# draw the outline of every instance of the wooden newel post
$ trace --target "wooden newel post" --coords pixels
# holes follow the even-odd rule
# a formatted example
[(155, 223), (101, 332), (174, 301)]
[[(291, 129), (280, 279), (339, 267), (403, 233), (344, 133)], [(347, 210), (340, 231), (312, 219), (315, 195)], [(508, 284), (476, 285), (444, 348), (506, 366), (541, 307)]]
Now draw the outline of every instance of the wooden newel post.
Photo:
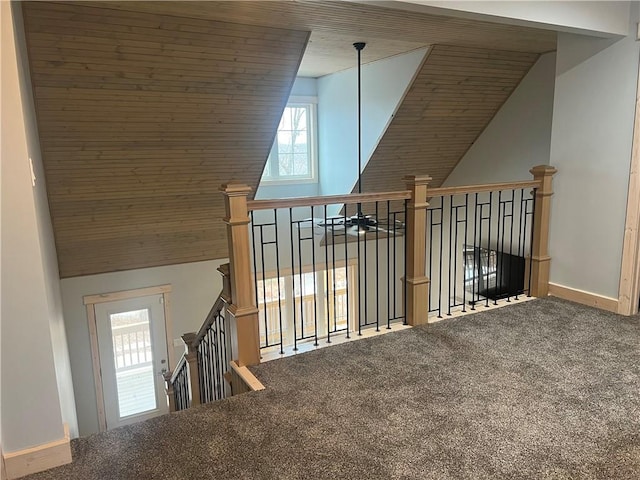
[(176, 411), (174, 391), (173, 385), (171, 382), (172, 372), (164, 372), (163, 376), (165, 381), (165, 390), (168, 398), (169, 408), (170, 413)]
[(231, 304), (231, 293), (230, 266), (228, 262), (219, 266), (217, 270), (221, 273), (223, 281), (222, 297), (227, 304)]
[(547, 297), (549, 290), (549, 284), (550, 262), (551, 258), (548, 253), (548, 244), (550, 219), (551, 197), (553, 195), (552, 184), (553, 175), (557, 172), (556, 168), (548, 165), (542, 165), (532, 168), (530, 171), (536, 181), (540, 181), (540, 187), (536, 189), (534, 219), (531, 252), (531, 260), (530, 295), (536, 297)]
[(245, 185), (229, 184), (221, 188), (225, 198), (226, 215), (224, 221), (227, 225), (227, 232), (230, 268), (231, 303), (228, 310), (235, 328), (237, 342), (235, 351), (236, 361), (239, 366), (245, 366), (256, 365), (260, 363), (258, 311), (254, 290), (250, 262), (250, 247), (248, 226), (250, 222), (248, 214), (247, 201), (251, 188)]
[(405, 275), (406, 283), (406, 319), (408, 324), (413, 326), (428, 323), (428, 296), (430, 279), (426, 276), (426, 210), (428, 206), (427, 199), (427, 187), (432, 178), (428, 176), (405, 176), (407, 189), (411, 191), (411, 197), (407, 205), (406, 232), (407, 237), (406, 248), (406, 271)]
[(197, 405), (201, 404), (200, 397), (199, 368), (197, 356), (197, 349), (194, 343), (196, 337), (196, 333), (187, 333), (181, 336), (187, 347), (186, 359), (188, 363), (190, 383), (191, 393), (191, 406)]

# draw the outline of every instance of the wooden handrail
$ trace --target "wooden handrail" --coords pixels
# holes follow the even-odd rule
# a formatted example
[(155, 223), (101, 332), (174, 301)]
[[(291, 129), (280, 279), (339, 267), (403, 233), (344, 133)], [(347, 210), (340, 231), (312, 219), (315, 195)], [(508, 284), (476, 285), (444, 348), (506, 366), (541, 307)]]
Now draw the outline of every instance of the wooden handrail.
[(531, 188), (539, 188), (541, 185), (541, 181), (531, 181), (509, 182), (488, 184), (445, 187), (429, 188), (428, 193), (429, 198), (441, 197), (445, 196), (476, 193), (506, 190), (511, 190)]
[(172, 385), (175, 382), (176, 378), (180, 371), (183, 367), (186, 362), (187, 362), (186, 353), (184, 353), (178, 362), (172, 373), (171, 377), (170, 377), (169, 381)]
[(203, 324), (195, 336), (193, 340), (192, 345), (195, 349), (199, 345), (202, 340), (207, 333), (207, 331), (214, 321), (216, 316), (220, 313), (226, 302), (223, 296), (223, 292), (221, 292), (215, 302), (208, 314)]
[[(368, 203), (378, 201), (394, 201), (410, 199), (412, 193), (408, 190), (384, 192), (310, 197), (300, 197), (284, 199), (276, 199), (254, 200), (247, 202), (248, 211), (284, 208), (306, 207), (339, 204), (346, 204)], [(478, 185), (470, 185), (446, 187), (430, 188), (429, 193), (430, 198), (452, 195), (487, 192), (493, 191), (523, 189), (540, 187), (540, 181), (521, 181), (517, 182), (508, 182)]]
[(277, 199), (255, 200), (247, 202), (248, 211), (283, 208), (288, 208), (318, 206), (338, 204), (346, 204), (369, 203), (379, 201), (392, 201), (405, 200), (410, 198), (411, 192), (407, 190), (403, 191), (355, 194), (309, 197), (301, 197), (285, 199)]

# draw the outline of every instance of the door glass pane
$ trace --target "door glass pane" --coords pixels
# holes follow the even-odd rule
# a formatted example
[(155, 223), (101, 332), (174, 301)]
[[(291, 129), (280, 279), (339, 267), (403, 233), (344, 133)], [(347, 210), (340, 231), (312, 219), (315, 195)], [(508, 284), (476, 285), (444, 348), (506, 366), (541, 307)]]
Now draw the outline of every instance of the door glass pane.
[(156, 409), (156, 398), (153, 367), (152, 346), (148, 309), (143, 309), (114, 314), (110, 314), (110, 321), (117, 388), (119, 411), (120, 418)]

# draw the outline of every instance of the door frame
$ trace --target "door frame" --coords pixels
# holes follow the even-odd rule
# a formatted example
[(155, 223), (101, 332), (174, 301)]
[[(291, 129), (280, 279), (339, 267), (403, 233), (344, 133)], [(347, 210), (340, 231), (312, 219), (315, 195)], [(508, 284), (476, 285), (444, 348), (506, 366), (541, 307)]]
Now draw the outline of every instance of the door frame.
[(629, 180), (625, 225), (623, 244), (617, 313), (624, 315), (633, 315), (638, 313), (638, 305), (640, 298), (640, 64), (636, 95), (636, 101)]
[(167, 342), (168, 364), (169, 372), (175, 365), (175, 354), (173, 346), (173, 331), (170, 311), (172, 286), (169, 284), (157, 286), (99, 294), (86, 295), (82, 298), (86, 309), (89, 332), (94, 382), (99, 429), (100, 432), (106, 431), (107, 427), (100, 361), (95, 308), (96, 304), (154, 295), (162, 295), (165, 320), (165, 333)]

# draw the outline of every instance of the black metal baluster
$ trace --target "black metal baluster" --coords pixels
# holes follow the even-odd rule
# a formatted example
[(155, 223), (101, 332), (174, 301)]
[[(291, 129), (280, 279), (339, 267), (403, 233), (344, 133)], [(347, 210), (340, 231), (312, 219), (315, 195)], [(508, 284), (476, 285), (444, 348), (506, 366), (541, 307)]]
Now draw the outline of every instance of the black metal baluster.
[[(363, 325), (369, 325), (368, 308), (368, 258), (367, 239), (368, 227), (364, 225), (362, 234), (358, 234), (363, 237), (363, 248), (364, 260), (363, 265), (364, 269), (363, 280), (363, 286), (364, 300), (363, 304), (364, 308), (364, 318)], [(365, 222), (366, 225), (366, 219)]]
[(326, 303), (325, 310), (326, 308), (327, 331), (327, 343), (331, 343), (330, 334), (331, 336), (330, 313), (330, 308), (329, 275), (329, 267), (328, 250), (329, 252), (327, 241), (328, 241), (327, 234), (327, 206), (325, 203), (324, 208), (324, 228), (325, 250), (325, 283)]
[(487, 272), (487, 280), (486, 284), (487, 294), (485, 298), (485, 307), (489, 307), (490, 276), (492, 271), (491, 268), (491, 245), (492, 217), (492, 210), (493, 192), (489, 192), (489, 202), (488, 207), (489, 211), (488, 222), (488, 232), (487, 253), (488, 257), (487, 262), (488, 267)]
[(404, 204), (404, 221), (405, 225), (404, 246), (404, 265), (403, 279), (404, 277), (403, 286), (403, 318), (404, 316), (403, 324), (407, 325), (408, 321), (406, 312), (407, 312), (406, 277), (407, 267), (407, 238), (406, 231), (407, 213), (408, 199), (405, 199)]
[[(432, 267), (433, 259), (433, 220), (434, 210), (428, 207), (426, 211), (427, 218), (429, 224), (428, 235), (426, 239), (428, 247), (429, 254), (428, 271), (428, 278), (433, 279)], [(428, 313), (433, 310), (432, 307), (432, 291), (433, 283), (431, 280), (429, 284), (428, 295)], [(405, 250), (405, 257), (406, 255), (406, 248)]]
[(376, 293), (375, 297), (376, 301), (376, 332), (379, 332), (379, 308), (380, 304), (379, 297), (379, 250), (379, 223), (378, 225), (379, 217), (379, 203), (377, 200), (375, 203), (376, 231), (375, 229), (376, 247), (376, 269)]
[[(250, 213), (251, 225), (252, 241), (253, 263), (253, 268), (254, 266), (253, 273), (254, 283), (255, 297), (257, 303), (258, 301), (258, 286), (257, 267), (257, 263), (256, 256), (257, 258), (256, 249), (256, 228), (254, 220), (254, 212), (253, 209)], [(265, 337), (266, 340), (266, 334)]]
[[(475, 311), (476, 295), (476, 282), (479, 286), (480, 277), (481, 273), (480, 254), (476, 241), (477, 240), (478, 224), (479, 217), (481, 223), (481, 211), (479, 216), (478, 213), (478, 193), (475, 193), (474, 214), (474, 225), (473, 248), (473, 254), (474, 262), (473, 269), (474, 269), (472, 285), (472, 297), (471, 310)], [(478, 299), (479, 301), (479, 294)]]
[(303, 270), (302, 249), (301, 244), (302, 242), (300, 228), (300, 224), (298, 224), (298, 256), (299, 272), (300, 306), (300, 318), (301, 334), (300, 338), (301, 340), (305, 338), (304, 327), (305, 329), (304, 314), (304, 291)]
[[(528, 200), (524, 196), (524, 191), (523, 189), (522, 201), (524, 210), (523, 231), (522, 233), (523, 237), (523, 257), (527, 258), (526, 257), (527, 231), (528, 215), (527, 211), (528, 209)], [(531, 253), (532, 251), (531, 246), (529, 246), (529, 256), (531, 259)], [(529, 297), (530, 285), (527, 291), (527, 297)], [(529, 265), (531, 268), (531, 263)]]
[(463, 277), (463, 302), (462, 300), (463, 305), (462, 312), (466, 312), (466, 293), (467, 283), (466, 285), (468, 267), (467, 266), (467, 250), (468, 232), (469, 202), (469, 195), (467, 192), (465, 195), (465, 206), (464, 229), (463, 259), (463, 270), (464, 268)]
[[(334, 331), (338, 332), (337, 321), (337, 311), (336, 288), (336, 269), (335, 246), (335, 234), (334, 230), (335, 224), (335, 216), (332, 216), (331, 221), (331, 232), (332, 264), (332, 277), (333, 299), (333, 309)], [(347, 267), (347, 263), (345, 258), (345, 270)]]
[[(511, 285), (512, 266), (513, 256), (513, 238), (514, 216), (514, 210), (515, 190), (511, 190), (511, 198), (506, 201), (505, 206), (505, 210), (507, 205), (511, 206), (510, 207), (510, 212), (508, 215), (510, 225), (509, 242), (509, 266), (507, 272), (507, 285)], [(511, 301), (511, 291), (508, 295), (506, 300), (509, 304)], [(515, 293), (517, 296), (517, 291)], [(505, 230), (506, 232), (506, 225)]]
[(210, 355), (210, 340), (208, 336), (209, 334), (208, 330), (207, 330), (202, 340), (203, 344), (204, 362), (204, 366), (205, 386), (204, 391), (201, 392), (201, 403), (205, 403), (210, 400), (209, 396), (212, 389), (211, 387), (212, 377), (212, 369)]
[[(387, 306), (387, 329), (391, 329), (390, 323), (391, 319), (390, 306), (391, 308), (390, 295), (390, 281), (391, 277), (390, 272), (390, 247), (391, 233), (390, 222), (391, 214), (390, 201), (387, 201), (387, 256), (386, 260), (387, 282), (387, 297), (388, 301)], [(395, 222), (394, 224), (393, 234), (395, 239)]]
[[(524, 258), (525, 251), (522, 240), (522, 236), (523, 214), (523, 207), (524, 189), (520, 189), (520, 211), (519, 215), (518, 236), (518, 248), (517, 250), (519, 258), (521, 256)], [(514, 300), (518, 300), (518, 295), (517, 293)]]
[(202, 380), (200, 386), (201, 387), (200, 394), (200, 399), (201, 403), (206, 403), (206, 396), (208, 385), (208, 376), (206, 354), (207, 356), (206, 343), (206, 336), (202, 340), (198, 350), (201, 356), (202, 362), (199, 366), (199, 376)]
[(276, 263), (277, 286), (278, 300), (279, 329), (280, 347), (280, 354), (284, 354), (283, 328), (282, 305), (281, 285), (280, 284), (280, 257), (279, 253), (278, 230), (278, 218), (277, 209), (273, 209), (274, 217), (274, 227)]
[(346, 334), (346, 338), (350, 340), (350, 311), (349, 294), (350, 290), (349, 275), (349, 262), (348, 247), (347, 224), (347, 207), (346, 204), (343, 211), (344, 213), (343, 223), (344, 227), (344, 242), (345, 264), (346, 297), (346, 326), (347, 330)]
[[(394, 212), (393, 216), (394, 226), (394, 230), (393, 253), (393, 315), (394, 319), (398, 317), (397, 310), (397, 284), (398, 280), (397, 271), (397, 237), (396, 233), (397, 217), (397, 212)], [(404, 237), (406, 240), (406, 223), (405, 226), (405, 232)], [(402, 281), (404, 282), (404, 278)], [(405, 322), (406, 325), (406, 319)]]
[(206, 342), (206, 334), (197, 350), (202, 353), (202, 363), (199, 367), (199, 375), (202, 379), (200, 394), (200, 399), (201, 403), (205, 403), (210, 400), (208, 400), (208, 395), (210, 379), (208, 373), (208, 363), (207, 359), (208, 351), (208, 346)]
[(293, 304), (292, 308), (293, 314), (293, 328), (294, 346), (293, 350), (296, 351), (298, 350), (297, 345), (297, 338), (296, 315), (296, 306), (295, 283), (295, 271), (294, 248), (294, 238), (293, 229), (294, 229), (292, 216), (292, 208), (289, 208), (289, 217), (290, 239), (291, 261), (291, 276), (292, 294), (291, 296)]
[(214, 346), (213, 350), (215, 361), (215, 372), (216, 382), (215, 380), (216, 388), (216, 399), (222, 399), (222, 384), (221, 371), (222, 367), (220, 362), (219, 347), (219, 342), (217, 329), (217, 318), (214, 325), (216, 325), (216, 329), (212, 331), (214, 342)]
[[(531, 216), (530, 239), (530, 250), (529, 261), (529, 271), (528, 286), (527, 297), (531, 297), (531, 291), (532, 269), (533, 245), (534, 236), (535, 220), (536, 198), (536, 194), (537, 190), (535, 187), (532, 192), (533, 199), (531, 199), (532, 207)], [(526, 205), (525, 210), (526, 212)]]
[(438, 318), (442, 318), (442, 285), (443, 277), (442, 273), (443, 253), (443, 241), (444, 219), (444, 213), (445, 201), (444, 197), (440, 197), (440, 221), (439, 226), (440, 230), (439, 253), (439, 270), (438, 293)]
[(316, 266), (315, 241), (313, 230), (313, 220), (314, 210), (313, 206), (310, 206), (312, 219), (311, 222), (312, 232), (310, 242), (311, 240), (312, 252), (312, 260), (313, 282), (313, 297), (314, 301), (313, 305), (314, 315), (314, 346), (318, 346), (318, 324), (317, 301), (317, 289)]
[(206, 369), (207, 373), (207, 393), (209, 398), (204, 401), (209, 401), (212, 397), (215, 390), (215, 367), (212, 360), (211, 326), (206, 332), (204, 339), (205, 339), (207, 345), (206, 352), (206, 361), (207, 365)]
[(264, 230), (263, 225), (259, 225), (260, 235), (261, 254), (262, 278), (263, 291), (264, 317), (265, 339), (265, 347), (271, 346), (269, 337), (268, 318), (268, 314), (266, 290), (265, 258), (264, 249)]
[(209, 372), (209, 382), (208, 401), (215, 399), (215, 395), (217, 375), (217, 371), (215, 361), (214, 353), (215, 345), (215, 341), (212, 334), (212, 327), (211, 325), (207, 331), (208, 357), (207, 361), (209, 366), (208, 368)]
[[(449, 250), (448, 267), (447, 306), (447, 315), (451, 316), (452, 298), (451, 294), (452, 290), (451, 280), (452, 282), (452, 263), (455, 261), (452, 256), (453, 253), (452, 248), (453, 235), (454, 215), (454, 198), (452, 194), (449, 198), (450, 207), (449, 212)], [(455, 304), (455, 285), (453, 291), (453, 301)], [(456, 211), (456, 230), (457, 228), (457, 209)], [(444, 203), (444, 197), (443, 200)]]
[(224, 309), (225, 314), (221, 312), (221, 344), (223, 349), (221, 353), (222, 353), (223, 357), (223, 362), (225, 373), (229, 370), (229, 353), (227, 350), (226, 333), (225, 328), (226, 306)]
[(202, 358), (202, 344), (197, 347), (196, 351), (198, 368), (198, 382), (200, 389), (200, 395), (202, 400), (204, 388), (205, 390), (205, 375), (203, 375), (204, 368)]
[[(364, 235), (360, 235), (360, 227), (361, 226), (357, 225), (356, 229), (357, 237), (357, 254), (358, 264), (357, 269), (358, 301), (358, 336), (362, 336), (362, 297), (361, 279), (362, 275), (361, 270), (361, 258), (360, 237)], [(361, 208), (361, 204), (358, 204), (358, 217), (360, 217)], [(345, 232), (346, 235), (346, 229)]]
[(203, 388), (201, 392), (201, 401), (202, 403), (206, 402), (207, 391), (209, 387), (209, 383), (210, 375), (208, 357), (208, 346), (206, 334), (202, 340), (201, 346), (202, 348), (202, 370), (201, 374), (203, 378)]
[(502, 191), (498, 191), (498, 220), (497, 225), (496, 248), (496, 279), (494, 301), (494, 305), (497, 305), (498, 295), (502, 296), (504, 294), (498, 291), (503, 285), (502, 271), (504, 270), (504, 261), (503, 248), (504, 240), (503, 235), (501, 238), (501, 232), (503, 233), (503, 229), (501, 230), (501, 222), (504, 223), (504, 213), (502, 210)]

